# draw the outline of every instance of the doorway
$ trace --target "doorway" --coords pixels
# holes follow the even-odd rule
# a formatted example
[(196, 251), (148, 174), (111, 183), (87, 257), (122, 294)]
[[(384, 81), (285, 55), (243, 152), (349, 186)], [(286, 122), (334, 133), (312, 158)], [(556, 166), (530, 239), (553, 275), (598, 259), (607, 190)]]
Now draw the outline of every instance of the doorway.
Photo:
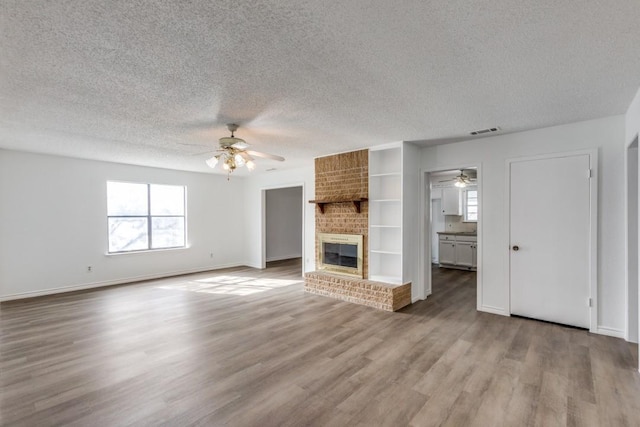
[(508, 161), (509, 187), (509, 260), (510, 310), (511, 314), (579, 327), (595, 329), (597, 317), (592, 317), (596, 311), (596, 226), (597, 186), (595, 182), (596, 152), (582, 152), (535, 157)]
[(627, 296), (626, 337), (627, 341), (634, 342), (638, 342), (638, 332), (639, 328), (638, 309), (639, 303), (638, 290), (639, 276), (638, 265), (639, 261), (638, 244), (639, 235), (638, 222), (638, 178), (638, 135), (629, 146), (627, 150), (627, 258), (626, 262), (627, 266)]
[(304, 241), (304, 217), (303, 186), (292, 186), (267, 189), (263, 190), (263, 268), (268, 268), (280, 265), (289, 265), (293, 262), (299, 264), (303, 271)]
[(480, 208), (480, 190), (479, 169), (477, 165), (454, 168), (441, 169), (424, 172), (423, 179), (424, 196), (423, 273), (425, 292), (424, 297), (434, 294), (440, 294), (437, 298), (453, 298), (460, 292), (472, 292), (475, 296), (477, 309), (480, 300), (479, 259), (479, 232), (481, 223)]

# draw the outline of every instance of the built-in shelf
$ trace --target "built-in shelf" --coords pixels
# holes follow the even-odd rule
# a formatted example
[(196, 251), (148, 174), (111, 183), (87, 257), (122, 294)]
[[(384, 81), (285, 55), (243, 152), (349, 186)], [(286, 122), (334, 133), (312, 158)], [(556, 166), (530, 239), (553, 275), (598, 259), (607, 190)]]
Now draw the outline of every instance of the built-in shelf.
[(371, 280), (398, 285), (402, 283), (403, 275), (402, 228), (402, 214), (403, 198), (402, 185), (403, 181), (402, 168), (402, 145), (396, 145), (376, 150), (370, 150), (369, 167), (369, 194), (371, 201), (369, 213), (370, 244), (369, 251), (369, 276)]
[(324, 215), (324, 209), (326, 204), (345, 203), (352, 203), (357, 213), (361, 213), (361, 202), (365, 202), (368, 201), (368, 198), (336, 198), (338, 199), (316, 200), (309, 200), (309, 203), (314, 203), (320, 208), (320, 212)]

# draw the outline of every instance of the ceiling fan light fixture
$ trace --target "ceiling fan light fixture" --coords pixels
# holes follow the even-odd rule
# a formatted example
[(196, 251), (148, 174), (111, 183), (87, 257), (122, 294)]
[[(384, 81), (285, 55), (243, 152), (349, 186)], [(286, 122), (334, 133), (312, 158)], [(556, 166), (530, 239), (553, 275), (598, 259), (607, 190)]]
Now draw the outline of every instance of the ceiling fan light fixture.
[(462, 180), (460, 180), (456, 179), (456, 182), (454, 184), (455, 187), (462, 188), (464, 188), (468, 185)]
[(242, 153), (238, 153), (234, 155), (234, 160), (237, 167), (241, 167), (245, 165), (245, 160), (241, 154)]
[(204, 162), (211, 168), (215, 168), (219, 160), (219, 156), (214, 156)]
[(250, 147), (243, 139), (235, 137), (234, 133), (238, 128), (238, 124), (228, 124), (227, 127), (231, 133), (231, 137), (223, 137), (219, 139), (220, 146), (218, 150), (219, 154), (205, 161), (209, 167), (214, 168), (218, 163), (222, 163), (222, 168), (228, 173), (227, 180), (229, 180), (230, 174), (238, 167), (246, 166), (249, 171), (254, 170), (256, 166), (252, 155), (278, 161), (285, 161), (283, 157), (270, 154), (245, 150)]

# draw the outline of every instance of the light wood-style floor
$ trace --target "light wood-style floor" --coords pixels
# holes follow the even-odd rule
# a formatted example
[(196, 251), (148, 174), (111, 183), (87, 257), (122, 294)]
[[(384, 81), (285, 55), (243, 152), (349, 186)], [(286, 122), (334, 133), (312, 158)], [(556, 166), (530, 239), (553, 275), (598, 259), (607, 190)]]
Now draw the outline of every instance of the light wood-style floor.
[(278, 263), (267, 270), (233, 269), (0, 304), (0, 424), (14, 426), (232, 425), (237, 426), (428, 426), (432, 425), (523, 426), (636, 426), (640, 425), (640, 380), (636, 347), (619, 339), (589, 334), (585, 331), (524, 319), (503, 317), (475, 311), (475, 273), (434, 269), (434, 295), (395, 314), (304, 293), (298, 261)]

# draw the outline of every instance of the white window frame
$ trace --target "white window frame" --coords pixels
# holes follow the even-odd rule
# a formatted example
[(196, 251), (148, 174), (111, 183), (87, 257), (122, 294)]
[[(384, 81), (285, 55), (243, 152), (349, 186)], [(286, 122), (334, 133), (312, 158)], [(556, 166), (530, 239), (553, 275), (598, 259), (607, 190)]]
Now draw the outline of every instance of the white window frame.
[[(183, 185), (167, 184), (159, 184), (138, 182), (107, 180), (107, 189), (109, 182), (145, 185), (147, 192), (147, 215), (109, 215), (107, 210), (107, 254), (120, 254), (155, 251), (161, 251), (175, 249), (182, 249), (187, 247), (187, 212), (186, 207), (187, 187)], [(115, 251), (110, 251), (109, 218), (145, 218), (147, 221), (147, 248), (139, 249)], [(151, 185), (181, 187), (183, 190), (183, 215), (151, 215)], [(184, 239), (182, 245), (169, 247), (153, 248), (153, 243), (152, 222), (153, 218), (182, 218), (184, 229), (183, 233)], [(107, 208), (108, 210), (108, 201)]]
[[(464, 189), (462, 194), (463, 198), (463, 222), (468, 222), (477, 223), (479, 219), (468, 219), (468, 200), (467, 193), (470, 191), (474, 191), (476, 194), (476, 208), (478, 208), (478, 190), (476, 186), (472, 187), (468, 187)], [(475, 209), (477, 210), (477, 216), (479, 213), (479, 209)]]

